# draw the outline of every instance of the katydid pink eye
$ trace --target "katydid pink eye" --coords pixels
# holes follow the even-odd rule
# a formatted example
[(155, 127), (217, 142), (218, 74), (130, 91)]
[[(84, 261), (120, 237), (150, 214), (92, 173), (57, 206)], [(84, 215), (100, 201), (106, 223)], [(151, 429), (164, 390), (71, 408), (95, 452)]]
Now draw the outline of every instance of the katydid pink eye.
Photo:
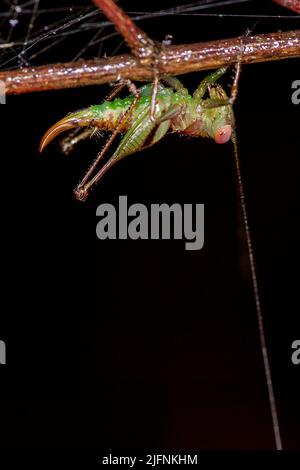
[(232, 132), (232, 128), (231, 125), (225, 125), (217, 130), (214, 135), (214, 140), (215, 138), (216, 143), (221, 144), (227, 143), (230, 140)]

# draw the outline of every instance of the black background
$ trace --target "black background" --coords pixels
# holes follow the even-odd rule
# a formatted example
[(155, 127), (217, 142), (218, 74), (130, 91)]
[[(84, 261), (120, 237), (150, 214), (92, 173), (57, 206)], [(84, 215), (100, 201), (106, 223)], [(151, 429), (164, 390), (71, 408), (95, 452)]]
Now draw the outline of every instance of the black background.
[[(80, 145), (70, 157), (61, 155), (57, 144), (52, 144), (41, 157), (37, 151), (40, 138), (48, 127), (69, 112), (101, 101), (110, 88), (102, 86), (11, 97), (0, 107), (2, 187), (1, 207), (2, 231), (2, 295), (0, 338), (7, 343), (7, 366), (1, 366), (1, 446), (5, 449), (232, 449), (275, 449), (253, 299), (243, 243), (232, 148), (230, 144), (219, 146), (212, 141), (168, 136), (156, 146), (125, 159), (108, 172), (84, 205), (74, 200), (72, 191), (103, 142), (90, 141)], [(235, 106), (242, 169), (256, 260), (262, 304), (284, 448), (300, 449), (299, 367), (291, 363), (291, 344), (299, 335), (299, 264), (296, 258), (299, 240), (296, 228), (299, 214), (299, 106), (291, 104), (292, 82), (299, 78), (299, 59), (243, 67), (238, 99)], [(96, 237), (96, 208), (102, 201), (117, 205), (119, 195), (128, 195), (128, 203), (205, 203), (205, 247), (200, 251), (188, 252), (181, 241), (99, 241)], [(240, 35), (254, 24), (254, 19), (183, 16), (167, 16), (138, 23), (157, 41), (170, 32), (177, 44)], [(288, 14), (283, 9), (268, 2), (257, 2), (218, 10), (218, 12)], [(80, 48), (82, 37), (78, 35), (57, 52), (51, 49), (41, 62), (70, 59)], [(299, 28), (299, 21), (264, 19), (255, 26), (254, 33)], [(160, 2), (151, 2), (151, 6), (128, 1), (120, 3), (129, 11), (161, 8)], [(192, 91), (205, 74), (196, 73), (181, 78)], [(105, 44), (103, 52), (110, 54), (118, 43), (113, 40)], [(228, 74), (222, 83), (227, 87), (232, 79)]]

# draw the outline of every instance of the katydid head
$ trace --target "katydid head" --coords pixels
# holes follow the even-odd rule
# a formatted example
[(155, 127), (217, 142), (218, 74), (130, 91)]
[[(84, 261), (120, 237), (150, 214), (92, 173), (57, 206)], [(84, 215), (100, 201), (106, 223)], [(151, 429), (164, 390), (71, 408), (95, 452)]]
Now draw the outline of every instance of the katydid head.
[[(233, 130), (233, 113), (232, 106), (228, 102), (228, 98), (224, 90), (218, 85), (210, 88), (209, 93), (210, 97), (204, 100), (204, 105), (202, 109), (204, 125), (208, 136), (214, 139), (216, 143), (221, 144), (227, 143), (231, 138)], [(225, 105), (221, 105), (223, 101)]]

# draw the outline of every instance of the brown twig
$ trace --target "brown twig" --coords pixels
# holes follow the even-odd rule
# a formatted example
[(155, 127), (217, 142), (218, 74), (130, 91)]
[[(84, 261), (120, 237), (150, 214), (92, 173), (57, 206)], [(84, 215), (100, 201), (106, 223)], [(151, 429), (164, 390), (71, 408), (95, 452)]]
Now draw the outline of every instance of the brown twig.
[[(217, 68), (235, 62), (241, 53), (241, 39), (243, 47), (241, 62), (246, 64), (300, 57), (300, 29), (292, 32), (283, 32), (222, 40), (186, 45), (166, 46), (161, 57), (161, 74), (178, 75), (198, 71)], [(119, 78), (145, 81), (153, 79), (153, 70), (142, 65), (138, 59), (131, 55), (125, 55), (104, 59), (57, 64), (19, 70), (0, 72), (0, 80), (4, 83), (7, 94), (19, 94), (40, 91), (64, 89), (81, 86), (102, 84), (115, 81)]]
[(300, 13), (300, 0), (271, 0), (274, 2), (278, 4), (295, 12)]

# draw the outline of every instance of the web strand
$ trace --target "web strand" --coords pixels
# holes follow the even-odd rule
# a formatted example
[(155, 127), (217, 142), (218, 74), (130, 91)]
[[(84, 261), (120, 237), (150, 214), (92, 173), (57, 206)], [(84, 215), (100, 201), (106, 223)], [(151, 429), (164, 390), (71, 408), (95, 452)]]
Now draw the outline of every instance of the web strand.
[[(90, 57), (100, 56), (99, 49), (107, 45), (109, 39), (113, 38), (112, 47), (113, 51), (119, 47), (122, 41), (117, 44), (118, 33), (109, 29), (113, 26), (101, 13), (98, 9), (94, 8), (89, 0), (83, 0), (81, 5), (73, 5), (72, 0), (63, 0), (61, 6), (46, 7), (47, 3), (41, 0), (3, 0), (0, 9), (0, 68), (9, 70), (26, 65), (32, 66), (39, 65), (33, 60), (39, 57), (40, 63), (47, 63), (47, 52), (56, 50), (59, 62), (70, 61), (74, 57), (83, 59), (86, 54)], [(227, 11), (229, 7), (234, 8), (236, 4), (250, 5), (253, 0), (198, 0), (193, 2), (155, 11), (133, 11), (128, 13), (135, 22), (167, 16), (213, 17), (225, 21), (230, 18), (235, 21), (251, 19), (281, 19), (288, 28), (289, 20), (300, 20), (300, 17), (282, 9), (282, 15), (270, 15), (263, 12), (243, 14)], [(72, 51), (73, 57), (68, 55), (69, 42), (73, 36), (79, 36), (82, 42), (78, 40), (79, 46), (77, 53)], [(109, 45), (107, 54), (112, 56)]]
[(265, 328), (257, 279), (257, 270), (253, 251), (251, 235), (249, 225), (247, 208), (245, 200), (245, 194), (243, 181), (241, 173), (240, 162), (238, 152), (238, 148), (236, 135), (234, 130), (232, 141), (234, 146), (234, 158), (237, 177), (239, 197), (244, 225), (248, 252), (254, 298), (258, 325), (260, 345), (263, 359), (264, 370), (267, 386), (268, 396), (272, 421), (276, 450), (283, 450), (277, 408), (274, 391), (271, 372), (269, 357), (267, 346)]

